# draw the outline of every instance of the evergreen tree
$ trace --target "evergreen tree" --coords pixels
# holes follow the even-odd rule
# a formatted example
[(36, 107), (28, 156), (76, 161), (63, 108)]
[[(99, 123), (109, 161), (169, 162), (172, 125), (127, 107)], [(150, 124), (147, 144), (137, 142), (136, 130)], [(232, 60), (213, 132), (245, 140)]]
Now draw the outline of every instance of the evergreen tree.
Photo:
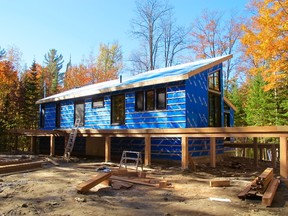
[(62, 70), (63, 62), (64, 62), (63, 57), (60, 53), (60, 55), (57, 54), (57, 50), (56, 49), (52, 49), (43, 57), (45, 58), (44, 62), (47, 66), (46, 65), (47, 75), (50, 82), (49, 83), (50, 85), (48, 89), (49, 90), (49, 94), (54, 94), (58, 92), (58, 84), (62, 82), (61, 77), (63, 78), (64, 77), (60, 73), (61, 68)]
[(41, 98), (40, 89), (41, 87), (40, 82), (40, 78), (37, 69), (37, 64), (35, 60), (34, 60), (29, 70), (26, 71), (22, 76), (22, 93), (24, 101), (23, 102), (24, 106), (23, 115), (24, 127), (30, 129), (37, 128), (38, 122), (38, 105), (36, 105), (36, 101), (40, 99)]
[(277, 108), (274, 97), (272, 91), (264, 91), (264, 87), (266, 84), (262, 77), (260, 73), (259, 73), (254, 77), (253, 77), (249, 86), (249, 92), (248, 90), (246, 105), (244, 109), (246, 113), (246, 120), (249, 126), (261, 126), (274, 125), (276, 124)]

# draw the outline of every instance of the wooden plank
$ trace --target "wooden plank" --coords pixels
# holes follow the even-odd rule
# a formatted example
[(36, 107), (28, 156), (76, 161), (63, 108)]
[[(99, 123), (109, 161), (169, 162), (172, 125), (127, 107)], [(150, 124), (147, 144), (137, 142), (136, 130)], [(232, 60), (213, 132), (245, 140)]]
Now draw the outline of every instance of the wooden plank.
[(224, 179), (213, 179), (211, 180), (210, 181), (210, 187), (225, 187), (230, 186), (230, 180)]
[(215, 168), (216, 166), (216, 139), (215, 137), (211, 137), (210, 140), (210, 166)]
[(251, 185), (256, 183), (257, 178), (255, 178), (252, 182), (247, 185), (244, 190), (243, 190), (238, 194), (238, 198), (243, 199), (245, 199), (248, 195), (248, 193), (251, 189)]
[(150, 166), (151, 164), (151, 137), (150, 135), (146, 135), (145, 138), (145, 157), (144, 162), (145, 166)]
[(50, 158), (47, 157), (46, 160), (56, 166), (59, 166), (59, 163), (58, 163), (54, 160)]
[(7, 173), (22, 171), (27, 170), (38, 168), (42, 167), (43, 163), (43, 161), (35, 161), (33, 162), (17, 164), (14, 164), (2, 166), (0, 168), (0, 174)]
[(262, 205), (267, 206), (271, 206), (272, 203), (277, 190), (278, 186), (280, 182), (278, 179), (273, 179), (269, 185), (262, 198)]
[(188, 169), (189, 162), (189, 158), (188, 154), (189, 156), (188, 145), (188, 137), (184, 136), (183, 135), (181, 139), (182, 153), (182, 169)]
[(32, 159), (21, 159), (19, 160), (10, 160), (10, 161), (8, 160), (4, 161), (0, 161), (0, 166), (10, 165), (15, 164), (21, 164), (25, 163), (32, 162)]
[(77, 191), (81, 193), (89, 191), (89, 190), (98, 184), (104, 181), (105, 180), (109, 179), (109, 178), (111, 175), (111, 173), (110, 173), (98, 172), (100, 173), (96, 173), (98, 174), (94, 176), (90, 179), (86, 181), (81, 183), (76, 187)]
[(153, 184), (140, 181), (129, 179), (117, 176), (114, 176), (114, 175), (110, 177), (111, 180), (115, 180), (122, 181), (126, 182), (131, 183), (142, 185), (156, 187), (158, 187), (158, 184)]

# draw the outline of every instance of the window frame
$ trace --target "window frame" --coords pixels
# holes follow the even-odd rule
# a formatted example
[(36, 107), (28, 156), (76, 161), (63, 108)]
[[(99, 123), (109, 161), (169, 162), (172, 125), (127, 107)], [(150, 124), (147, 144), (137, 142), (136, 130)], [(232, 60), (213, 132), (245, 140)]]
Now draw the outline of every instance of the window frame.
[[(162, 87), (164, 88), (151, 89), (140, 91), (136, 91), (135, 94), (135, 111), (138, 112), (147, 111), (162, 110), (166, 110), (167, 108), (167, 89), (166, 87)], [(161, 102), (160, 94), (164, 94), (163, 102)], [(139, 102), (139, 98), (138, 95), (140, 95), (142, 101)], [(149, 100), (152, 105), (148, 107), (149, 103)], [(149, 93), (153, 95), (149, 97)], [(140, 103), (142, 107), (139, 106)]]
[(220, 94), (216, 94), (211, 92), (208, 92), (208, 100), (209, 104), (208, 111), (208, 126), (211, 127), (221, 127), (222, 123), (221, 122), (221, 96)]
[[(125, 98), (125, 94), (118, 94), (116, 95), (112, 95), (111, 98), (111, 110), (110, 119), (111, 125), (125, 125), (126, 115), (126, 107)], [(122, 97), (123, 101), (119, 101), (124, 103), (116, 103), (116, 106), (122, 106), (123, 108), (122, 114), (121, 112), (121, 107), (115, 107), (114, 104), (116, 99), (115, 98), (117, 97)], [(115, 111), (120, 112), (120, 116), (119, 117), (120, 119), (115, 121), (115, 117), (118, 117), (113, 115), (118, 114), (113, 110), (117, 110)]]
[(74, 118), (73, 127), (78, 116), (76, 116), (78, 111), (76, 110), (77, 106), (81, 105), (83, 106), (83, 110), (80, 114), (80, 121), (79, 126), (84, 126), (85, 124), (85, 101), (83, 100), (77, 100), (79, 101), (75, 101), (74, 104)]
[[(92, 98), (92, 109), (101, 108), (105, 107), (105, 103), (104, 96), (100, 97), (96, 97)], [(96, 105), (96, 107), (94, 103), (98, 103), (101, 102), (101, 105)]]
[(212, 72), (208, 74), (208, 87), (211, 91), (212, 90), (219, 92), (221, 91), (220, 73), (220, 70), (219, 70)]

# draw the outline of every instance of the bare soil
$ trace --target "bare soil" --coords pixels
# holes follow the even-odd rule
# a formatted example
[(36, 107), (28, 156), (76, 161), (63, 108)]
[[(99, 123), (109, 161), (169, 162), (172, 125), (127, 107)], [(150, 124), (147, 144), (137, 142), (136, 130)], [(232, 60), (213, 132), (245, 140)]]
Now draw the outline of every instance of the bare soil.
[[(107, 185), (98, 185), (85, 194), (78, 194), (75, 187), (80, 183), (88, 179), (95, 174), (97, 168), (88, 169), (80, 168), (79, 163), (92, 166), (95, 161), (80, 159), (68, 163), (59, 158), (53, 158), (59, 162), (61, 166), (55, 166), (49, 163), (42, 169), (31, 172), (16, 173), (0, 177), (0, 215), (47, 215), (62, 216), (67, 215), (76, 216), (83, 215), (88, 216), (92, 215), (107, 216), (113, 215), (122, 216), (147, 216), (202, 215), (206, 216), (219, 215), (249, 215), (253, 216), (278, 215), (288, 215), (288, 192), (286, 184), (281, 181), (271, 207), (261, 206), (261, 199), (251, 199), (241, 200), (237, 196), (251, 181), (272, 164), (268, 162), (260, 162), (258, 168), (253, 167), (253, 161), (247, 159), (230, 157), (216, 163), (218, 168), (211, 168), (207, 163), (198, 164), (196, 171), (182, 171), (179, 167), (166, 164), (153, 165), (147, 172), (147, 177), (168, 180), (175, 188), (158, 188), (134, 184), (130, 189), (115, 190)], [(210, 187), (209, 180), (220, 177), (231, 180), (231, 187)], [(274, 170), (275, 178), (279, 173), (279, 169)]]

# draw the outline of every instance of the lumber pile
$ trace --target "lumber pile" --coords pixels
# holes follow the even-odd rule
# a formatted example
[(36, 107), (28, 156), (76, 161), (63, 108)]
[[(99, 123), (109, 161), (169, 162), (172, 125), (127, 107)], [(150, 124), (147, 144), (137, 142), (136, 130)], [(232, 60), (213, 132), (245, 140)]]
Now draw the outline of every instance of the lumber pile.
[(267, 206), (271, 206), (272, 202), (277, 190), (278, 186), (280, 182), (279, 180), (274, 178), (273, 169), (274, 168), (267, 168), (266, 170), (257, 177), (248, 185), (247, 185), (245, 189), (241, 191), (238, 195), (239, 198), (245, 200), (243, 199), (249, 198), (258, 197), (262, 198), (262, 205)]
[(0, 166), (0, 174), (3, 174), (15, 172), (19, 172), (23, 171), (36, 169), (41, 168), (42, 168), (43, 164), (43, 161), (25, 162), (27, 161), (20, 163), (11, 163), (13, 164), (4, 165)]

